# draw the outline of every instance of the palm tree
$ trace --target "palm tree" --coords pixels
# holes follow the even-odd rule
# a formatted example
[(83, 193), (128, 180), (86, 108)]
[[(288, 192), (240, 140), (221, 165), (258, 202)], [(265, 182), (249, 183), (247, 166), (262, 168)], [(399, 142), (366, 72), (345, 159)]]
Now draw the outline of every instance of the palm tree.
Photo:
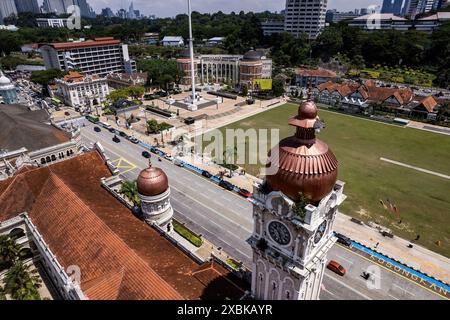
[(37, 274), (37, 270), (30, 271), (30, 265), (23, 264), (23, 261), (16, 261), (12, 267), (7, 271), (4, 279), (5, 285), (5, 291), (10, 294), (13, 299), (20, 300), (40, 300), (40, 296), (37, 289), (40, 287), (41, 280)]
[(0, 236), (0, 270), (2, 270), (9, 267), (13, 265), (16, 260), (18, 260), (21, 247), (20, 245), (16, 243), (16, 241), (9, 236), (5, 235), (1, 235), (3, 236)]
[[(227, 166), (231, 174), (229, 174), (230, 178), (232, 177), (232, 168), (234, 164), (232, 163), (231, 162), (234, 162), (231, 160), (236, 158), (234, 157), (237, 157), (237, 148), (235, 145), (234, 148), (227, 148), (223, 153), (223, 157), (224, 157), (223, 161), (226, 168)], [(230, 161), (230, 163), (229, 164), (228, 161), (229, 159)]]
[(121, 186), (121, 188), (119, 192), (121, 194), (126, 198), (133, 203), (134, 206), (140, 206), (141, 202), (138, 193), (137, 187), (137, 183), (136, 181), (130, 182), (132, 181), (124, 181)]

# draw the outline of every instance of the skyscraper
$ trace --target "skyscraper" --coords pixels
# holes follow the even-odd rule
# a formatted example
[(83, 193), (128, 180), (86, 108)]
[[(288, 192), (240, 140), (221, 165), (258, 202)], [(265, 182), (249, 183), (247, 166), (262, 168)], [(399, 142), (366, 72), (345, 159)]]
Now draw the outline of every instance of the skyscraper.
[(303, 33), (312, 39), (316, 38), (320, 33), (321, 29), (325, 27), (325, 20), (328, 0), (286, 0), (285, 21), (285, 31), (290, 33), (297, 37), (298, 37)]
[(25, 12), (40, 13), (40, 11), (39, 6), (37, 0), (15, 0), (15, 2), (16, 8), (18, 12)]
[(0, 1), (0, 24), (2, 24), (4, 23), (4, 19), (14, 14), (17, 15), (17, 11), (14, 0), (4, 0)]
[(443, 1), (441, 0), (405, 0), (409, 3), (408, 4), (405, 11), (405, 15), (411, 16), (413, 18), (419, 14), (426, 13), (432, 10), (437, 10), (441, 8), (442, 6)]
[(381, 11), (381, 13), (391, 13), (397, 15), (401, 15), (402, 13), (403, 3), (405, 2), (406, 5), (407, 0), (406, 1), (402, 0), (384, 0), (383, 3)]
[(86, 0), (44, 0), (44, 11), (51, 13), (62, 14), (67, 13), (70, 6), (75, 5), (79, 7), (80, 9), (81, 16), (86, 17), (95, 17), (95, 13), (89, 5)]
[(102, 8), (101, 15), (101, 16), (108, 17), (113, 17), (115, 16), (112, 10), (110, 10), (112, 9), (108, 7), (103, 9)]

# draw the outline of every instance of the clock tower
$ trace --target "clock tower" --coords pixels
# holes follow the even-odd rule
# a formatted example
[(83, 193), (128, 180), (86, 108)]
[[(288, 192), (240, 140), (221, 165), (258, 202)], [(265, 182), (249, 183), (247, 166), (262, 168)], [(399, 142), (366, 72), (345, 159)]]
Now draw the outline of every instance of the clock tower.
[(298, 115), (290, 120), (289, 124), (297, 128), (295, 135), (284, 139), (270, 152), (266, 177), (263, 183), (254, 186), (253, 216), (254, 220), (254, 230), (249, 242), (253, 250), (252, 294), (255, 299), (262, 300), (318, 300), (327, 260), (326, 257), (328, 250), (332, 247), (336, 240), (333, 234), (333, 226), (338, 206), (347, 198), (343, 193), (344, 183), (337, 180), (338, 163), (334, 155), (325, 143), (315, 138), (315, 133), (324, 127), (317, 114), (317, 106), (311, 101), (306, 101), (299, 107)]

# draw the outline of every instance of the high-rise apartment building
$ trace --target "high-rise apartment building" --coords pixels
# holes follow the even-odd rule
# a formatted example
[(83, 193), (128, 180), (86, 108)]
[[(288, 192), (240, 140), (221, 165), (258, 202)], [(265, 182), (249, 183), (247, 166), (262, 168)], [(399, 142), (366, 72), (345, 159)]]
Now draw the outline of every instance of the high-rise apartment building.
[(75, 5), (79, 7), (80, 9), (81, 16), (86, 17), (95, 17), (95, 13), (89, 5), (86, 0), (44, 0), (44, 4), (43, 6), (45, 11), (51, 13), (62, 14), (67, 13), (70, 6)]
[(382, 6), (381, 13), (389, 13), (397, 15), (402, 15), (403, 3), (407, 1), (403, 0), (384, 0)]
[(66, 71), (77, 69), (85, 74), (91, 75), (95, 74), (103, 77), (111, 73), (131, 73), (136, 71), (136, 62), (130, 59), (127, 45), (121, 44), (120, 40), (116, 40), (111, 37), (104, 37), (102, 38), (95, 38), (94, 40), (60, 43), (45, 44), (40, 46), (41, 51), (46, 68), (50, 69), (54, 68)]
[(0, 24), (2, 24), (4, 23), (4, 19), (14, 14), (17, 15), (17, 11), (14, 0), (1, 0), (0, 3)]
[(290, 33), (297, 37), (298, 37), (302, 34), (306, 34), (309, 38), (313, 39), (317, 37), (325, 26), (325, 20), (327, 8), (327, 0), (286, 0), (285, 21), (285, 31)]
[(16, 8), (18, 12), (25, 12), (40, 13), (40, 10), (39, 5), (37, 0), (15, 0), (15, 2)]

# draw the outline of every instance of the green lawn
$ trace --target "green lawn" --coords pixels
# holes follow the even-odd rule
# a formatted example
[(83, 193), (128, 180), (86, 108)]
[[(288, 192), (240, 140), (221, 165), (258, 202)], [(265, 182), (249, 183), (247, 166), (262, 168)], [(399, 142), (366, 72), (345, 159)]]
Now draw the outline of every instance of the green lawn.
[[(444, 174), (450, 175), (450, 137), (414, 129), (393, 126), (321, 110), (319, 115), (326, 123), (327, 128), (318, 135), (320, 139), (328, 143), (340, 162), (339, 179), (346, 182), (345, 192), (348, 197), (341, 208), (341, 212), (366, 221), (370, 220), (391, 228), (396, 235), (412, 240), (417, 234), (421, 235), (419, 243), (450, 258), (450, 180), (380, 161), (380, 156)], [(297, 112), (297, 105), (287, 104), (225, 127), (230, 129), (269, 128), (280, 128), (280, 139), (293, 134), (294, 129), (287, 125), (287, 120)], [(393, 214), (382, 207), (380, 200), (386, 202), (386, 198), (395, 204), (401, 215), (402, 222), (400, 226)], [(242, 165), (250, 173), (257, 175), (260, 165)], [(441, 246), (436, 245), (437, 240), (441, 241)]]

